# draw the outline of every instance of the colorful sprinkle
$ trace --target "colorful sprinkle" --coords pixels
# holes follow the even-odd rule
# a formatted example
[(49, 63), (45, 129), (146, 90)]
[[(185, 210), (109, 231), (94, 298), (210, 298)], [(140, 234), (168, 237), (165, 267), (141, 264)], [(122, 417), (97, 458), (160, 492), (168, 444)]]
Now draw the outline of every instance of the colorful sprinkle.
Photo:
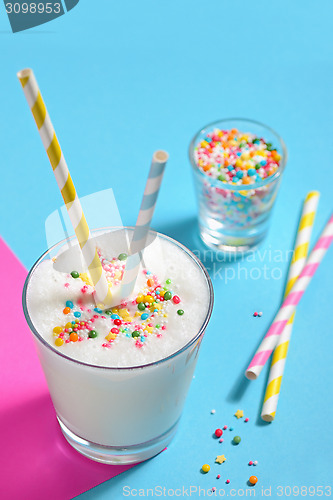
[(210, 466), (208, 464), (204, 464), (201, 469), (203, 473), (208, 473), (210, 470)]
[(79, 278), (79, 274), (80, 275), (77, 271), (73, 271), (70, 273), (72, 277), (76, 279)]
[(238, 445), (241, 441), (241, 437), (239, 436), (234, 436), (233, 441), (234, 444)]
[(215, 436), (218, 438), (222, 436), (223, 434), (223, 433), (222, 429), (219, 429), (219, 428), (215, 430)]
[(180, 309), (178, 311), (177, 309), (177, 314), (181, 316), (184, 314), (184, 310)]
[(249, 481), (252, 485), (255, 485), (257, 483), (258, 479), (256, 476), (250, 476)]

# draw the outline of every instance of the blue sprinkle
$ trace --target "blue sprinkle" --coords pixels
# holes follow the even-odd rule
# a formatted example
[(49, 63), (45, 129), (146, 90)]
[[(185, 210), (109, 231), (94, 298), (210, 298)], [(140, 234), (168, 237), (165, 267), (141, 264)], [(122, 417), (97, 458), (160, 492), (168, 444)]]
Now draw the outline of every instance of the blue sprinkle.
[(206, 142), (210, 143), (211, 141), (212, 143), (212, 138), (207, 137), (206, 140)]
[(102, 310), (100, 308), (96, 307), (95, 309), (94, 307), (94, 311), (98, 313), (102, 313)]
[(120, 316), (116, 314), (112, 314), (111, 317), (111, 319), (120, 319)]
[(147, 270), (146, 275), (151, 275), (152, 274), (149, 270), (148, 272)]
[(241, 156), (242, 153), (240, 152), (235, 153), (238, 155), (236, 156)]
[(260, 163), (260, 165), (265, 166), (267, 162), (265, 161), (267, 160), (262, 160)]
[(74, 312), (74, 316), (78, 318), (81, 317), (81, 313), (78, 311), (76, 312)]
[(239, 179), (242, 179), (244, 175), (243, 170), (242, 172), (241, 170), (237, 172), (236, 175)]
[(71, 321), (71, 322), (74, 326), (76, 323), (75, 321)]
[(126, 337), (131, 337), (131, 334), (130, 333), (126, 333)]
[(248, 175), (250, 176), (254, 176), (256, 174), (256, 170), (252, 168), (248, 170)]
[(67, 302), (66, 300), (66, 307), (68, 307), (72, 309), (74, 305), (73, 302), (68, 300)]
[(233, 427), (230, 427), (229, 430), (232, 431), (234, 430)]
[(144, 313), (141, 315), (141, 319), (144, 320), (148, 319), (149, 318), (149, 314), (148, 313)]
[(156, 295), (160, 295), (160, 291), (156, 290), (155, 293)]
[(154, 309), (154, 313), (159, 311), (158, 310), (158, 309)]
[(234, 166), (233, 165), (229, 165), (228, 168), (229, 172), (230, 171), (234, 170)]
[(146, 339), (144, 336), (141, 336), (140, 338), (143, 343)]

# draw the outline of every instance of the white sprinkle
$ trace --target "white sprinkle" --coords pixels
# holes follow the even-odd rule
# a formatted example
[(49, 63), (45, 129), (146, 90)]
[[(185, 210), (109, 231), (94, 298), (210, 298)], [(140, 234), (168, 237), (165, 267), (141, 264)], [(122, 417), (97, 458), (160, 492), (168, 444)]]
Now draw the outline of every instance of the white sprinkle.
[(216, 412), (215, 408), (214, 410), (213, 408), (211, 411), (211, 414), (215, 414)]

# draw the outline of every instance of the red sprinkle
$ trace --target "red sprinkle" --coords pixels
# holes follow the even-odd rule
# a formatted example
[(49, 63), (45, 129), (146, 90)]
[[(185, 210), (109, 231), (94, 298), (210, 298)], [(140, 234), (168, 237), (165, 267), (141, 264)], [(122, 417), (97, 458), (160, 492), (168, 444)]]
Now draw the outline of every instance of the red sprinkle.
[(179, 304), (181, 300), (180, 300), (179, 296), (175, 295), (174, 295), (172, 300), (174, 300), (172, 301), (176, 304)]
[(221, 477), (219, 473), (217, 476), (217, 479), (221, 479), (219, 478)]
[(229, 484), (230, 482), (230, 480), (228, 478), (226, 481), (226, 484)]
[(251, 465), (249, 466), (253, 465), (253, 461), (249, 461), (248, 465)]
[(249, 418), (245, 418), (244, 422), (248, 422), (249, 420)]
[(254, 312), (253, 316), (256, 317), (258, 316), (258, 312)]
[(225, 425), (223, 428), (223, 430), (227, 430), (228, 427)]
[(220, 437), (221, 437), (223, 433), (222, 429), (219, 429), (219, 428), (215, 430), (215, 436), (219, 438)]
[(114, 321), (113, 321), (115, 325), (120, 326), (122, 322), (121, 321), (120, 319), (114, 319)]

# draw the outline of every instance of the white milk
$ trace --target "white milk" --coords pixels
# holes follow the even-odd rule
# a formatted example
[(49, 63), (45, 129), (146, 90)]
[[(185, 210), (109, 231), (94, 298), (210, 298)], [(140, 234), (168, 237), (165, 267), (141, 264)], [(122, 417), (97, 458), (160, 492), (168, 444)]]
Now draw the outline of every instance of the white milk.
[[(211, 312), (212, 294), (210, 281), (200, 265), (186, 249), (167, 237), (159, 236), (144, 252), (144, 266), (140, 268), (135, 290), (126, 305), (114, 312), (122, 325), (114, 325), (115, 317), (100, 311), (94, 311), (93, 288), (82, 281), (81, 277), (74, 279), (69, 272), (76, 270), (82, 274), (85, 270), (76, 245), (68, 251), (58, 248), (55, 263), (48, 254), (32, 271), (26, 285), (26, 317), (35, 336), (39, 354), (59, 421), (65, 436), (74, 447), (91, 458), (110, 463), (126, 463), (135, 462), (152, 456), (163, 449), (172, 437), (180, 416), (193, 373), (201, 340)], [(123, 232), (98, 235), (97, 243), (102, 255), (110, 261), (126, 250), (126, 239)], [(151, 292), (155, 300), (151, 310), (147, 301), (145, 311), (139, 310), (136, 298), (142, 291), (145, 298)], [(86, 324), (78, 332), (65, 331), (64, 326), (75, 319)], [(54, 327), (62, 327), (63, 345), (54, 345), (58, 335), (53, 332)], [(159, 296), (171, 291), (172, 298), (158, 302)], [(63, 313), (68, 301), (74, 303), (68, 315)], [(120, 331), (110, 339), (106, 340), (113, 327)], [(111, 289), (115, 295), (119, 292), (119, 279)], [(71, 333), (77, 333), (81, 340), (69, 341)], [(98, 333), (96, 338), (88, 338), (91, 329)], [(121, 266), (125, 262), (115, 259), (114, 266)], [(146, 279), (153, 279), (154, 283), (149, 289)], [(132, 331), (140, 332), (140, 336), (133, 338)], [(140, 314), (149, 314), (149, 319), (142, 319)], [(161, 285), (154, 296), (155, 285)], [(121, 314), (126, 309), (126, 316)], [(185, 311), (181, 316), (179, 310)]]

